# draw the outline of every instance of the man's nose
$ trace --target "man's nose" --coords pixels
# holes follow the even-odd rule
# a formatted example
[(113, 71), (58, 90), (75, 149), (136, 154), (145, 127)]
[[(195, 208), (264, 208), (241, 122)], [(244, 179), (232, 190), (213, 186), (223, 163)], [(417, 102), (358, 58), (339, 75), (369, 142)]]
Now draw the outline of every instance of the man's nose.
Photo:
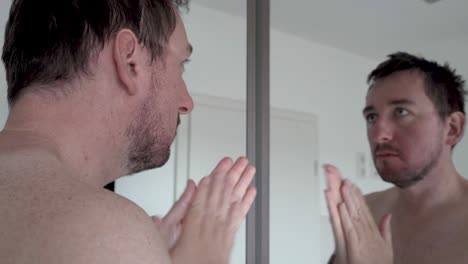
[(394, 129), (392, 123), (387, 120), (383, 119), (379, 119), (381, 120), (378, 120), (369, 128), (370, 138), (374, 143), (383, 143), (391, 141), (393, 138)]
[(187, 88), (186, 87), (184, 83), (183, 91), (183, 95), (182, 93), (180, 100), (181, 98), (179, 109), (179, 113), (182, 114), (188, 114), (192, 111), (194, 107), (194, 103), (192, 98), (188, 92)]

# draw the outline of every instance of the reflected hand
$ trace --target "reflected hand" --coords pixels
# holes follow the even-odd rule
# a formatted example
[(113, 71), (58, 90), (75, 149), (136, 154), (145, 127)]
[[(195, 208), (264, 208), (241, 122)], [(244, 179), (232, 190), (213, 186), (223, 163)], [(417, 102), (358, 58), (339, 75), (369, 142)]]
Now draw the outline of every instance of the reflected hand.
[(376, 263), (387, 264), (393, 264), (393, 253), (391, 229), (391, 215), (387, 214), (382, 219), (378, 228), (361, 192), (357, 187), (348, 181), (344, 181), (342, 189), (342, 195), (344, 202), (339, 205), (339, 211), (341, 218), (342, 225), (345, 236), (347, 256), (347, 263), (352, 264), (372, 264)]
[(180, 264), (185, 263), (202, 264), (228, 264), (235, 236), (242, 222), (245, 218), (256, 196), (256, 189), (250, 185), (255, 173), (255, 168), (250, 164), (246, 158), (239, 158), (234, 164), (230, 158), (226, 158), (219, 162), (217, 166), (210, 175), (202, 179), (198, 186), (198, 190), (184, 222), (181, 236), (172, 253), (173, 263)]
[(338, 210), (338, 206), (344, 201), (341, 194), (341, 187), (343, 182), (340, 171), (335, 167), (331, 165), (327, 164), (324, 166), (325, 174), (327, 179), (328, 187), (325, 191), (325, 195), (329, 214), (333, 232), (335, 243), (335, 253), (334, 264), (342, 264), (347, 263), (347, 258), (346, 243), (344, 234), (342, 226), (340, 214)]

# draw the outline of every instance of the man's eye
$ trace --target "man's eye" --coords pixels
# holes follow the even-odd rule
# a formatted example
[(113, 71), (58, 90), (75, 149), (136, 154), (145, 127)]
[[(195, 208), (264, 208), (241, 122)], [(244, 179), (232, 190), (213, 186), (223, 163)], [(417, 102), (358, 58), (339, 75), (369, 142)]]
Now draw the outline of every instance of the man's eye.
[(368, 124), (369, 123), (374, 123), (377, 117), (378, 116), (374, 113), (369, 113), (371, 114), (367, 114), (365, 117), (365, 118)]
[(403, 116), (407, 116), (409, 113), (409, 111), (403, 108), (397, 108), (395, 111), (397, 115), (401, 117)]

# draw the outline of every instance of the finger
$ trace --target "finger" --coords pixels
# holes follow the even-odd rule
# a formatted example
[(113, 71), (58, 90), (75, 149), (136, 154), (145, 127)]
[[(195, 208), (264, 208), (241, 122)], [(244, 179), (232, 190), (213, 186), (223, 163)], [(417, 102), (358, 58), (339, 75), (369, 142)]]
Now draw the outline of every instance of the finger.
[(257, 192), (256, 188), (254, 186), (250, 186), (246, 192), (241, 204), (242, 206), (242, 210), (241, 211), (244, 219), (250, 209), (255, 199)]
[(392, 215), (390, 214), (386, 214), (382, 219), (379, 225), (379, 229), (383, 238), (388, 244), (388, 245), (392, 246), (392, 242), (391, 223)]
[(352, 184), (351, 190), (351, 194), (353, 198), (355, 205), (357, 209), (359, 219), (362, 221), (363, 225), (364, 231), (370, 231), (374, 233), (378, 232), (378, 228), (375, 220), (360, 190), (356, 185)]
[(233, 204), (231, 208), (230, 216), (230, 220), (232, 224), (233, 229), (236, 231), (240, 226), (242, 222), (245, 218), (248, 212), (252, 206), (255, 199), (256, 195), (257, 192), (255, 187), (251, 186), (250, 186), (246, 192), (246, 193), (242, 200), (234, 203)]
[[(342, 179), (340, 171), (335, 167), (331, 165), (325, 163), (324, 167), (325, 173), (327, 180), (328, 189), (332, 192), (332, 195), (335, 196), (335, 200), (339, 203), (343, 202), (342, 201), (341, 191), (340, 191), (342, 184)], [(337, 206), (338, 204), (334, 205)]]
[(208, 200), (208, 206), (213, 209), (215, 208), (219, 208), (220, 205), (222, 205), (222, 199), (224, 191), (225, 179), (228, 172), (233, 166), (233, 162), (231, 158), (225, 158), (220, 161), (216, 167), (210, 175), (210, 188)]
[(162, 220), (165, 225), (169, 226), (173, 224), (179, 223), (185, 216), (195, 196), (196, 190), (195, 184), (193, 180), (189, 180), (187, 184), (186, 188), (184, 192), (176, 203), (172, 207), (166, 216)]
[[(201, 206), (205, 208), (208, 199), (210, 188), (210, 182), (211, 180), (209, 176), (205, 176), (200, 180), (193, 203), (192, 204), (197, 206), (195, 207)], [(191, 207), (194, 208), (194, 206)]]
[(223, 172), (225, 176), (226, 171), (227, 171), (233, 166), (233, 162), (231, 158), (230, 157), (226, 157), (221, 160), (220, 160), (210, 175), (214, 175), (220, 173), (218, 172)]
[(182, 226), (181, 224), (177, 224), (174, 228), (173, 232), (170, 239), (169, 248), (172, 249), (174, 247), (178, 240), (182, 232)]
[[(331, 221), (335, 239), (335, 244), (337, 252), (341, 251), (345, 251), (345, 243), (342, 225), (341, 220), (338, 209), (338, 206), (343, 200), (341, 193), (342, 182), (341, 174), (337, 168), (329, 164), (325, 164), (323, 167), (326, 175), (328, 188), (325, 194), (326, 196), (327, 205), (330, 216)], [(345, 253), (342, 254), (345, 255)]]
[(328, 188), (335, 191), (335, 190), (339, 190), (340, 186), (341, 188), (342, 180), (340, 171), (336, 167), (329, 164), (325, 164), (323, 167), (325, 171), (326, 176), (328, 185)]
[(372, 239), (380, 237), (379, 233), (378, 228), (368, 207), (362, 195), (362, 194), (356, 186), (348, 181), (347, 181), (345, 185), (345, 199), (348, 211), (351, 217), (353, 224), (355, 230), (361, 240), (366, 239)]
[(158, 230), (158, 231), (163, 237), (169, 248), (171, 248), (172, 243), (171, 240), (171, 233), (172, 231), (166, 226), (165, 226), (160, 217), (155, 215), (156, 216), (152, 216), (151, 219), (155, 225)]
[(359, 244), (359, 239), (358, 235), (359, 235), (356, 231), (348, 210), (348, 209), (345, 203), (341, 203), (338, 208), (339, 208), (339, 211), (340, 215), (345, 239), (345, 243), (347, 247), (347, 251), (349, 252), (354, 248), (350, 248), (354, 245), (355, 247), (358, 242)]
[[(232, 195), (233, 191), (238, 183), (243, 174), (249, 165), (249, 163), (248, 159), (244, 157), (241, 157), (237, 159), (237, 160), (228, 172), (226, 177), (225, 178), (224, 195), (225, 201), (229, 206), (232, 201)], [(238, 198), (240, 199), (244, 196), (243, 195)]]
[(343, 230), (339, 213), (336, 201), (333, 201), (334, 197), (329, 189), (328, 189), (326, 190), (325, 191), (325, 196), (326, 200), (331, 223), (335, 241), (336, 252), (335, 252), (337, 255), (344, 256), (346, 255), (345, 240), (343, 232)]
[(347, 209), (352, 221), (357, 221), (359, 218), (359, 211), (358, 213), (359, 206), (356, 198), (353, 191), (353, 187), (350, 181), (348, 180), (344, 180), (342, 185), (341, 192), (343, 199), (346, 204)]
[(231, 202), (239, 201), (242, 200), (246, 193), (246, 192), (250, 185), (255, 175), (256, 171), (255, 167), (251, 166), (253, 165), (248, 165), (245, 169), (235, 187), (232, 193), (231, 200)]

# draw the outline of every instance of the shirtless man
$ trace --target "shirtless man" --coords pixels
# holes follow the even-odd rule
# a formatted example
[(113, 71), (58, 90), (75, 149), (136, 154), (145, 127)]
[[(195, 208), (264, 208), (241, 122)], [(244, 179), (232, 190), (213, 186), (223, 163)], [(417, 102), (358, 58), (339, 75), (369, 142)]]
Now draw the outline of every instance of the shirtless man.
[(457, 171), (453, 163), (452, 154), (453, 149), (463, 136), (465, 125), (464, 103), (465, 99), (464, 80), (450, 68), (406, 53), (395, 53), (371, 72), (368, 79), (370, 84), (363, 113), (367, 123), (367, 132), (375, 166), (382, 179), (396, 186), (391, 189), (367, 195), (364, 199), (358, 188), (346, 180), (342, 181), (339, 171), (329, 164), (325, 168), (329, 184), (326, 194), (335, 240), (335, 264), (344, 263), (382, 263), (413, 264), (468, 263), (468, 183)]
[(179, 115), (191, 113), (193, 103), (182, 77), (183, 66), (192, 52), (178, 9), (187, 3), (182, 1), (158, 0), (132, 1), (124, 0), (60, 1), (14, 0), (6, 28), (2, 58), (6, 69), (10, 110), (4, 129), (0, 133), (0, 260), (1, 264), (20, 263), (53, 264), (111, 264), (115, 263), (152, 264), (186, 263), (223, 264), (228, 263), (234, 238), (255, 197), (255, 189), (249, 186), (255, 171), (246, 158), (240, 158), (235, 162), (228, 158), (223, 159), (213, 171), (196, 186), (191, 181), (181, 198), (163, 219), (152, 218), (132, 202), (101, 187), (124, 175), (162, 166), (168, 159), (170, 146), (175, 136)]

